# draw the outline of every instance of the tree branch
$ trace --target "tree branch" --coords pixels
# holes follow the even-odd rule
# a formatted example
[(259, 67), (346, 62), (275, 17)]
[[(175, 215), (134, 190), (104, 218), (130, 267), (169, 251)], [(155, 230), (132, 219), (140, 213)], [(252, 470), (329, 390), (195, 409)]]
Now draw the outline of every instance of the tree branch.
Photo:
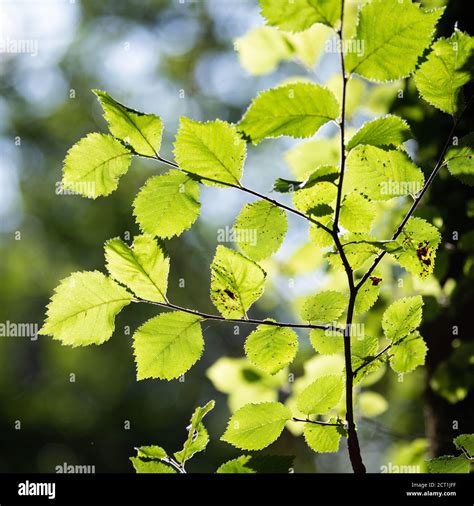
[(306, 419), (302, 419), (294, 417), (291, 419), (296, 422), (308, 423), (326, 426), (330, 426), (343, 427), (343, 428), (346, 426), (342, 423), (332, 423), (328, 422), (311, 420), (307, 418)]
[(306, 214), (288, 206), (278, 201), (247, 187), (237, 184), (229, 183), (198, 175), (183, 169), (177, 164), (158, 155), (155, 157), (146, 157), (148, 158), (155, 159), (174, 168), (193, 176), (199, 179), (220, 184), (232, 188), (234, 188), (263, 200), (267, 201), (280, 208), (288, 212), (299, 216), (323, 229), (328, 233), (332, 235), (332, 230), (328, 227), (314, 219)]
[(335, 332), (343, 333), (343, 329), (329, 325), (302, 324), (292, 323), (276, 322), (269, 320), (262, 320), (246, 318), (247, 319), (230, 319), (217, 315), (209, 314), (186, 308), (177, 305), (169, 302), (158, 302), (141, 299), (133, 299), (133, 302), (150, 304), (169, 309), (172, 309), (194, 315), (199, 316), (205, 320), (211, 320), (236, 323), (242, 324), (261, 325), (273, 326), (283, 328), (317, 329)]
[(355, 473), (365, 473), (366, 469), (362, 459), (354, 416), (353, 385), (353, 379), (351, 345), (351, 329), (357, 291), (355, 289), (353, 271), (350, 265), (338, 235), (339, 231), (339, 219), (341, 207), (344, 176), (346, 163), (345, 142), (345, 123), (347, 83), (348, 79), (345, 72), (344, 48), (343, 39), (344, 13), (344, 5), (345, 1), (341, 0), (341, 11), (340, 26), (337, 32), (340, 42), (340, 54), (342, 81), (342, 97), (341, 118), (339, 124), (341, 145), (340, 174), (332, 235), (346, 272), (350, 291), (346, 322), (344, 333), (344, 349), (345, 371), (346, 415), (348, 439), (348, 450), (352, 468)]

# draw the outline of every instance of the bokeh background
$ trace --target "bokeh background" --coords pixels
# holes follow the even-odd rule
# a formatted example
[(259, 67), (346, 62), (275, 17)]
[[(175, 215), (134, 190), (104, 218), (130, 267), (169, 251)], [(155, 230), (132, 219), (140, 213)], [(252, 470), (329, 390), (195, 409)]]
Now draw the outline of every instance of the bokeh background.
[[(172, 142), (181, 115), (201, 120), (219, 118), (236, 122), (256, 93), (297, 75), (324, 83), (339, 69), (336, 54), (322, 54), (314, 65), (302, 66), (288, 58), (271, 72), (254, 75), (241, 65), (233, 41), (263, 23), (256, 0), (37, 0), (0, 0), (0, 39), (5, 40), (31, 40), (37, 42), (37, 53), (0, 53), (0, 322), (43, 324), (46, 303), (59, 280), (78, 270), (104, 269), (102, 245), (108, 238), (138, 234), (130, 209), (135, 194), (148, 177), (167, 168), (137, 159), (112, 196), (94, 201), (56, 192), (66, 150), (88, 132), (107, 130), (91, 88), (101, 88), (133, 108), (161, 115), (165, 125), (163, 155), (172, 158)], [(224, 461), (240, 453), (219, 440), (231, 411), (244, 400), (286, 399), (289, 389), (286, 372), (282, 380), (263, 377), (242, 359), (246, 330), (224, 324), (206, 323), (204, 356), (182, 381), (136, 380), (131, 346), (133, 330), (156, 313), (156, 308), (133, 306), (120, 313), (113, 338), (102, 346), (73, 350), (47, 338), (0, 337), (0, 472), (54, 472), (58, 464), (94, 465), (96, 472), (133, 472), (129, 459), (137, 445), (158, 444), (171, 451), (179, 450), (185, 437), (185, 428), (195, 406), (216, 398), (217, 407), (206, 420), (212, 438), (207, 451), (188, 466), (190, 471), (212, 472)], [(401, 381), (388, 370), (373, 383), (359, 422), (363, 452), (370, 471), (379, 472), (382, 465), (414, 465), (422, 471), (425, 456), (452, 453), (452, 437), (472, 430), (473, 339), (472, 324), (474, 261), (472, 232), (474, 205), (472, 191), (442, 173), (418, 214), (441, 226), (443, 241), (434, 278), (424, 287), (396, 283), (405, 275), (391, 266), (381, 302), (374, 309), (375, 322), (389, 299), (423, 289), (428, 315), (422, 332), (430, 347), (427, 365)], [(217, 230), (231, 225), (245, 200), (237, 191), (205, 187), (202, 193), (202, 215), (191, 231), (167, 243), (172, 262), (169, 296), (177, 304), (213, 312), (209, 297), (209, 267), (217, 242)], [(252, 313), (257, 317), (272, 316), (280, 320), (294, 320), (293, 300), (330, 282), (341, 282), (326, 275), (319, 253), (307, 245), (307, 226), (290, 216), (290, 232), (276, 258), (267, 266), (271, 274), (270, 286)], [(422, 169), (430, 170), (450, 128), (449, 118), (419, 103), (415, 90), (405, 83), (368, 89), (355, 100), (352, 128), (377, 114), (392, 111), (407, 118), (417, 138), (408, 148)], [(275, 177), (292, 177), (284, 153), (296, 143), (284, 138), (250, 147), (244, 182), (249, 186), (267, 194)], [(296, 472), (350, 472), (344, 444), (337, 455), (317, 456), (289, 431), (267, 452), (295, 456)], [(448, 4), (438, 31), (450, 36), (456, 21), (466, 30), (462, 1), (422, 1), (426, 7)], [(305, 373), (304, 362), (315, 358), (307, 339), (302, 333), (299, 356), (291, 371), (297, 378)], [(333, 136), (335, 128), (329, 124), (317, 137)], [(472, 116), (463, 122), (460, 133), (472, 130)], [(185, 280), (185, 288), (179, 288), (179, 279)]]

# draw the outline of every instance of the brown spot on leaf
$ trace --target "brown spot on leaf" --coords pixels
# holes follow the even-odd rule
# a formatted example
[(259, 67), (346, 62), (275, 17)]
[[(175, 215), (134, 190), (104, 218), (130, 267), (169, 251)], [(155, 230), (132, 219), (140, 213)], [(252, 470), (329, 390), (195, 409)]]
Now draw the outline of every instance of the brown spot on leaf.
[(371, 276), (370, 279), (372, 283), (373, 286), (378, 286), (382, 280), (382, 278), (375, 276)]

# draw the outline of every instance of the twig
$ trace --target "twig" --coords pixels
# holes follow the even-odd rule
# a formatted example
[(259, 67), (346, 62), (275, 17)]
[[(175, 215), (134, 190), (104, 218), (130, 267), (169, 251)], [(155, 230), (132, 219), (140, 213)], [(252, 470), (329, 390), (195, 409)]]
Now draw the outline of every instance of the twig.
[(343, 427), (344, 429), (345, 425), (342, 423), (334, 423), (322, 421), (313, 420), (307, 419), (309, 418), (303, 419), (293, 417), (293, 421), (297, 422), (308, 423), (326, 426), (330, 426)]
[(227, 318), (217, 315), (209, 314), (179, 306), (175, 304), (167, 302), (158, 302), (141, 299), (134, 299), (131, 301), (138, 303), (145, 303), (154, 305), (165, 308), (172, 309), (194, 315), (199, 316), (205, 320), (212, 320), (237, 323), (241, 324), (264, 325), (273, 326), (283, 328), (317, 329), (335, 332), (343, 333), (343, 329), (329, 325), (302, 324), (292, 323), (276, 322), (269, 320), (261, 320), (248, 318), (240, 319)]

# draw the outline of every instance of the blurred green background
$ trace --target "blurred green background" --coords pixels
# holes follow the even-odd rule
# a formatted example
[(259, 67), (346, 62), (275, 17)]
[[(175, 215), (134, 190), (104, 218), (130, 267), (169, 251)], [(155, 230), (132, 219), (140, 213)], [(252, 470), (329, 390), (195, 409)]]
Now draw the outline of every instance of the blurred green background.
[[(97, 1), (42, 0), (36, 1), (0, 1), (0, 26), (2, 39), (37, 41), (37, 54), (0, 54), (1, 89), (0, 112), (0, 322), (42, 324), (46, 303), (59, 280), (78, 270), (104, 270), (102, 243), (112, 237), (128, 238), (139, 232), (130, 210), (135, 194), (148, 177), (167, 168), (137, 159), (112, 196), (91, 200), (56, 193), (63, 158), (70, 146), (89, 131), (105, 131), (105, 124), (90, 88), (105, 89), (118, 100), (134, 108), (162, 116), (165, 126), (163, 156), (172, 158), (172, 141), (181, 115), (203, 120), (218, 118), (236, 122), (256, 93), (292, 76), (305, 76), (325, 83), (338, 69), (336, 55), (323, 55), (317, 65), (305, 68), (286, 60), (271, 74), (253, 76), (242, 67), (232, 41), (263, 22), (255, 0), (157, 0)], [(230, 410), (242, 399), (286, 398), (288, 381), (270, 381), (240, 362), (221, 361), (207, 372), (221, 357), (242, 358), (246, 328), (237, 333), (231, 324), (205, 324), (206, 354), (182, 381), (136, 380), (131, 345), (133, 331), (156, 312), (156, 307), (126, 307), (117, 320), (115, 336), (103, 346), (73, 350), (47, 338), (0, 337), (0, 472), (53, 472), (58, 464), (94, 465), (96, 472), (133, 472), (129, 459), (135, 446), (157, 443), (171, 451), (180, 449), (193, 408), (215, 397), (218, 407), (207, 418), (211, 439), (208, 450), (188, 466), (190, 471), (212, 472), (225, 460), (240, 453), (218, 439), (225, 429)], [(420, 465), (424, 456), (452, 451), (451, 439), (462, 432), (472, 432), (473, 337), (469, 308), (474, 307), (473, 282), (474, 262), (472, 238), (459, 247), (451, 232), (463, 237), (472, 230), (474, 202), (472, 191), (442, 173), (419, 215), (439, 224), (443, 237), (434, 284), (426, 288), (428, 317), (423, 334), (430, 347), (427, 366), (401, 381), (391, 372), (385, 372), (372, 389), (381, 396), (369, 405), (378, 412), (360, 420), (362, 450), (370, 471), (377, 472), (387, 463)], [(203, 213), (191, 231), (166, 243), (173, 263), (168, 295), (176, 304), (213, 312), (209, 298), (209, 267), (216, 245), (216, 230), (231, 224), (246, 199), (232, 190), (203, 188)], [(296, 276), (294, 252), (307, 241), (307, 226), (290, 218), (291, 232), (269, 269), (274, 277), (253, 313), (258, 319), (271, 315), (280, 320), (295, 320), (291, 299), (319, 288), (327, 279), (318, 259), (299, 256), (306, 271)], [(406, 85), (402, 99), (387, 87), (386, 94), (369, 89), (374, 107), (353, 115), (352, 126), (357, 127), (370, 116), (391, 110), (407, 118), (422, 148), (414, 142), (409, 148), (419, 165), (429, 171), (450, 129), (449, 119), (418, 102), (416, 91)], [(270, 192), (274, 178), (291, 175), (283, 155), (295, 142), (284, 139), (249, 148), (245, 184), (263, 192)], [(301, 439), (287, 432), (268, 452), (296, 456), (295, 471), (350, 472), (344, 443), (337, 455), (315, 456)], [(442, 20), (439, 32), (449, 36), (457, 20), (462, 30), (465, 17), (461, 1), (451, 1)], [(372, 318), (375, 323), (388, 299), (418, 290), (407, 281), (404, 290), (395, 289), (403, 273), (391, 269), (392, 289), (389, 285)], [(304, 362), (315, 354), (302, 334), (300, 353), (292, 373), (301, 377)], [(472, 116), (460, 126), (466, 132), (472, 129)], [(318, 136), (332, 135), (335, 128), (329, 125)], [(459, 325), (460, 332), (453, 336), (452, 325)], [(427, 6), (446, 2), (428, 1)]]

